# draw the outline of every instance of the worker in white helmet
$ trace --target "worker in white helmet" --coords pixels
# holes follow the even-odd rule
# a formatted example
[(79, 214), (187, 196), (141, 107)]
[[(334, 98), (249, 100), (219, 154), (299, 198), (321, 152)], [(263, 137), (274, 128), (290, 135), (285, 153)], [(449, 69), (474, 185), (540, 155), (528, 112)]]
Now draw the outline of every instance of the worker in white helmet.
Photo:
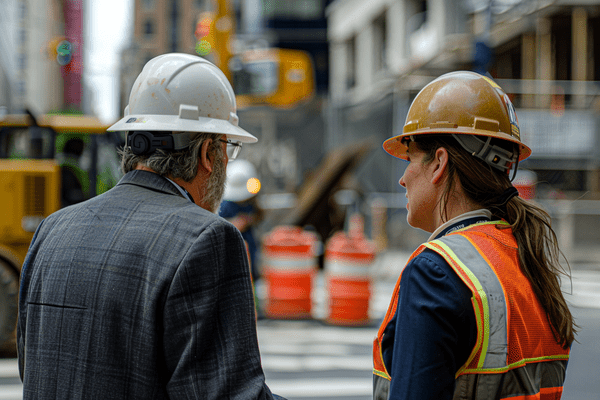
[(248, 250), (250, 261), (253, 280), (258, 280), (260, 276), (256, 261), (258, 249), (254, 232), (254, 227), (259, 223), (262, 218), (262, 211), (256, 201), (256, 197), (260, 190), (261, 186), (256, 169), (253, 164), (246, 160), (239, 159), (230, 164), (227, 170), (227, 175), (226, 186), (223, 199), (219, 211), (219, 215), (234, 224), (240, 231), (248, 246)]
[(20, 374), (24, 384), (23, 399), (105, 398), (122, 399), (238, 398), (249, 399), (277, 399), (266, 386), (258, 349), (251, 281), (244, 243), (240, 233), (233, 225), (215, 214), (223, 193), (228, 161), (236, 157), (244, 143), (257, 142), (255, 137), (239, 127), (234, 93), (224, 74), (214, 65), (200, 57), (184, 54), (167, 54), (149, 60), (134, 83), (124, 117), (108, 130), (127, 132), (127, 142), (121, 153), (124, 176), (116, 186), (102, 195), (58, 211), (45, 219), (38, 228), (23, 267), (18, 326), (18, 350)]

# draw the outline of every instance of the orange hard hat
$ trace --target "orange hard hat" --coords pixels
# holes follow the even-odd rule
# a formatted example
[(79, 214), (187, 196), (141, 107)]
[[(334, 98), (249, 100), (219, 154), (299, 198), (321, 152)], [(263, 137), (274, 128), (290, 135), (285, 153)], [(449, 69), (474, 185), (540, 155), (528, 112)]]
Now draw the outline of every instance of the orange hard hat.
[[(395, 157), (407, 160), (407, 147), (404, 140), (414, 136), (429, 134), (452, 134), (464, 148), (493, 165), (494, 161), (481, 156), (490, 146), (486, 145), (477, 149), (478, 144), (474, 142), (475, 135), (482, 137), (489, 143), (489, 138), (501, 139), (518, 145), (518, 162), (531, 155), (531, 149), (521, 142), (519, 126), (515, 110), (507, 94), (492, 80), (485, 76), (469, 71), (457, 71), (442, 75), (425, 86), (418, 94), (410, 106), (402, 134), (387, 139), (383, 144), (384, 150)], [(517, 155), (512, 153), (507, 161), (517, 161)], [(500, 168), (510, 168), (507, 166), (496, 166)], [(487, 142), (479, 140), (482, 144)]]

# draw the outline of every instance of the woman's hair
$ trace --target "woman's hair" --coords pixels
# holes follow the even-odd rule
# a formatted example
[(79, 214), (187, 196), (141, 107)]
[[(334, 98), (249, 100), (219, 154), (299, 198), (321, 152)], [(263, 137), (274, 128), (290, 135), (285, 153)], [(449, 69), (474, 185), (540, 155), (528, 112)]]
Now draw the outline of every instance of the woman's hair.
[[(558, 246), (557, 237), (551, 226), (551, 219), (548, 213), (536, 205), (517, 196), (509, 200), (505, 206), (500, 205), (498, 200), (505, 191), (512, 186), (508, 174), (495, 169), (483, 161), (472, 156), (450, 135), (415, 135), (414, 140), (418, 149), (426, 154), (422, 161), (427, 164), (433, 161), (437, 149), (442, 147), (447, 150), (449, 157), (446, 187), (442, 197), (440, 209), (442, 220), (448, 221), (446, 206), (455, 184), (460, 184), (466, 196), (472, 201), (491, 211), (495, 219), (503, 219), (508, 222), (516, 239), (521, 269), (532, 285), (535, 294), (546, 313), (558, 342), (565, 348), (572, 344), (576, 331), (574, 321), (560, 288), (560, 274), (570, 276), (560, 264), (559, 257), (564, 256)], [(512, 151), (512, 143), (499, 140), (495, 144), (507, 147)]]
[(124, 173), (134, 170), (138, 164), (146, 166), (162, 176), (169, 176), (182, 179), (188, 183), (196, 176), (200, 155), (201, 146), (206, 139), (213, 139), (207, 151), (208, 155), (214, 155), (219, 159), (224, 157), (222, 146), (219, 140), (222, 136), (209, 133), (199, 133), (190, 143), (188, 147), (182, 150), (168, 152), (159, 149), (148, 155), (135, 155), (127, 145), (117, 151), (121, 156), (121, 167)]

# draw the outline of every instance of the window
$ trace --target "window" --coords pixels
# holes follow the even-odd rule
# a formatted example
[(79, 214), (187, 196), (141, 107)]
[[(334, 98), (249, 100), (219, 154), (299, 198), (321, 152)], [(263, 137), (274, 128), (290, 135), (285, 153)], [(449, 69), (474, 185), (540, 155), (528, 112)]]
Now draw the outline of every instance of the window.
[(150, 19), (149, 19), (144, 22), (143, 32), (146, 39), (150, 39), (153, 38), (155, 31), (154, 22)]
[(230, 62), (230, 69), (233, 75), (234, 86), (237, 94), (248, 94), (258, 96), (267, 96), (275, 93), (279, 86), (279, 64), (277, 60), (267, 54), (250, 52), (247, 52), (244, 58), (237, 56), (232, 58)]
[(428, 19), (427, 0), (411, 0), (407, 5), (408, 15), (412, 15), (408, 20), (406, 26), (407, 30), (407, 34), (409, 35), (418, 30), (425, 24), (426, 24)]
[(168, 13), (168, 17), (170, 20), (171, 37), (170, 44), (170, 52), (177, 52), (179, 49), (179, 27), (180, 23), (179, 7), (178, 0), (171, 0), (171, 9), (167, 11)]
[(154, 9), (156, 4), (156, 0), (142, 0), (143, 6), (145, 10), (152, 10)]
[(383, 70), (387, 68), (386, 54), (387, 40), (387, 35), (386, 12), (383, 12), (379, 17), (375, 19), (374, 24), (374, 33), (373, 38), (374, 42), (373, 46), (374, 50), (374, 71), (378, 71)]
[(346, 71), (347, 71), (346, 76), (346, 89), (353, 88), (356, 84), (356, 37), (352, 37), (347, 43), (347, 55), (346, 64), (347, 62)]
[(293, 1), (268, 1), (264, 2), (264, 14), (267, 19), (301, 19), (305, 20), (321, 18), (323, 6), (322, 5), (322, 0), (295, 0)]

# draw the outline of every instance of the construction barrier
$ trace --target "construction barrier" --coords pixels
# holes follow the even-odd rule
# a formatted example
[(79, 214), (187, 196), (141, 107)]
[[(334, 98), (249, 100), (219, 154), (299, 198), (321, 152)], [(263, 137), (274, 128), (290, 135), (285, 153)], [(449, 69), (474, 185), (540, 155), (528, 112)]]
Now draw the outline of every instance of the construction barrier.
[(369, 309), (371, 294), (371, 266), (375, 258), (375, 245), (361, 234), (348, 235), (343, 232), (336, 232), (327, 243), (324, 263), (328, 298), (328, 312), (327, 321), (332, 324), (353, 326), (369, 324)]
[(293, 319), (312, 318), (312, 288), (317, 269), (317, 260), (315, 253), (316, 235), (312, 233), (293, 226), (278, 226), (263, 239), (263, 275), (266, 287), (266, 295), (265, 316), (269, 318)]
[(526, 200), (531, 200), (535, 198), (536, 193), (535, 188), (537, 181), (537, 175), (535, 172), (527, 170), (518, 170), (514, 182), (513, 180), (513, 185), (518, 191), (520, 197)]

